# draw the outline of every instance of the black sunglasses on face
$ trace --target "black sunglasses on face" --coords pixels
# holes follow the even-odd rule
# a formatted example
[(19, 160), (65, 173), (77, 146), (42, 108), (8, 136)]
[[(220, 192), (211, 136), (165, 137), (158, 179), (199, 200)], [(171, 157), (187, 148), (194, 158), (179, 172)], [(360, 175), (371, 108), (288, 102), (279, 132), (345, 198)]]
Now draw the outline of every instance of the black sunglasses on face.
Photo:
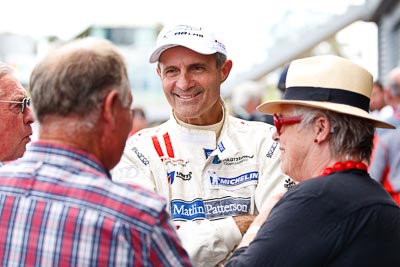
[(4, 100), (0, 100), (0, 103), (6, 103), (21, 104), (21, 111), (23, 114), (27, 106), (30, 106), (30, 98), (23, 98), (22, 101), (14, 101)]

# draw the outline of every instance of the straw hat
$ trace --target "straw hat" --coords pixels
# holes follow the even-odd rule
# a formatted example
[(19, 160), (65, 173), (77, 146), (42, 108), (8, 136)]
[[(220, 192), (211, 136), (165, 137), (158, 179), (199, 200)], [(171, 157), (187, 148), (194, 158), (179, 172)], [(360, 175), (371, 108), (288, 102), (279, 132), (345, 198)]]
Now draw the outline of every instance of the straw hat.
[(286, 79), (286, 91), (282, 100), (268, 101), (257, 107), (258, 111), (269, 114), (278, 113), (282, 110), (282, 105), (289, 104), (305, 106), (329, 110), (362, 118), (372, 121), (377, 128), (395, 128), (394, 126), (385, 122), (378, 120), (369, 114), (369, 105), (373, 82), (372, 75), (366, 70), (360, 66), (346, 59), (337, 56), (327, 55), (304, 58), (292, 61), (289, 67)]

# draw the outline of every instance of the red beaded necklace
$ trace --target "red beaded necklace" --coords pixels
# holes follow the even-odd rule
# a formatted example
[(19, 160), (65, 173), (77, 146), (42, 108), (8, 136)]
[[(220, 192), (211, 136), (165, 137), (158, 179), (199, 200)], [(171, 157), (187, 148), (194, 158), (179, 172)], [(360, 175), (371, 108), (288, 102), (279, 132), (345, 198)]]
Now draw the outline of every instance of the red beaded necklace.
[(342, 162), (337, 162), (331, 167), (325, 168), (325, 169), (322, 174), (324, 176), (328, 175), (334, 172), (352, 169), (356, 169), (360, 170), (367, 171), (367, 165), (361, 162), (356, 162), (349, 160), (350, 161)]

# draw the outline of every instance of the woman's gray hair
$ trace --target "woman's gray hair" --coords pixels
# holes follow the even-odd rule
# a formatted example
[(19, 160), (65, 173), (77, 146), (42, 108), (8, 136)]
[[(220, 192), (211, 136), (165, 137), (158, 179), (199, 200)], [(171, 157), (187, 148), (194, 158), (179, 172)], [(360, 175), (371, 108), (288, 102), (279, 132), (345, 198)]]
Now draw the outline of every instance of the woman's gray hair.
[[(104, 98), (111, 89), (116, 89), (120, 91), (120, 100), (126, 108), (129, 104), (129, 99), (127, 96), (130, 91), (130, 87), (125, 63), (123, 57), (112, 43), (106, 40), (94, 38), (86, 38), (73, 41), (52, 52), (35, 67), (31, 75), (30, 86), (31, 96), (36, 119), (41, 123), (47, 115), (54, 115), (64, 117), (72, 114), (82, 117), (86, 117), (98, 112)], [(95, 120), (96, 115), (92, 115), (92, 120)]]
[(373, 147), (373, 141), (375, 130), (373, 123), (369, 120), (349, 115), (327, 110), (302, 106), (296, 106), (294, 109), (295, 115), (302, 115), (302, 121), (299, 127), (311, 125), (317, 117), (322, 116), (326, 117), (329, 121), (331, 125), (329, 143), (330, 141), (330, 149), (333, 156), (337, 158), (344, 157), (356, 157), (361, 161), (365, 161), (369, 163)]

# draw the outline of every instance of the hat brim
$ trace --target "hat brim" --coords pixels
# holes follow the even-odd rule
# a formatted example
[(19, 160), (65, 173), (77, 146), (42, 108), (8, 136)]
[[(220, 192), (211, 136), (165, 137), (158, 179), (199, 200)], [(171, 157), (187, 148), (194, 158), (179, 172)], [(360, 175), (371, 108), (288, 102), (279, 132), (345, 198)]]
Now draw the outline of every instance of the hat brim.
[(174, 44), (166, 44), (159, 47), (152, 53), (149, 59), (149, 62), (152, 63), (159, 61), (159, 58), (164, 51), (170, 48), (171, 48), (179, 46), (185, 47), (198, 53), (206, 55), (210, 55), (219, 52), (215, 49), (209, 49), (202, 47), (198, 47), (194, 44), (190, 46), (186, 45), (188, 44), (172, 43)]
[(395, 129), (396, 127), (390, 124), (380, 120), (378, 120), (370, 115), (370, 114), (361, 109), (347, 105), (328, 102), (312, 101), (290, 100), (277, 100), (275, 101), (269, 101), (262, 104), (257, 107), (257, 110), (263, 113), (270, 114), (279, 113), (282, 111), (283, 105), (298, 105), (303, 106), (323, 109), (333, 111), (338, 113), (350, 115), (366, 119), (373, 122), (374, 126), (378, 128), (382, 128)]

